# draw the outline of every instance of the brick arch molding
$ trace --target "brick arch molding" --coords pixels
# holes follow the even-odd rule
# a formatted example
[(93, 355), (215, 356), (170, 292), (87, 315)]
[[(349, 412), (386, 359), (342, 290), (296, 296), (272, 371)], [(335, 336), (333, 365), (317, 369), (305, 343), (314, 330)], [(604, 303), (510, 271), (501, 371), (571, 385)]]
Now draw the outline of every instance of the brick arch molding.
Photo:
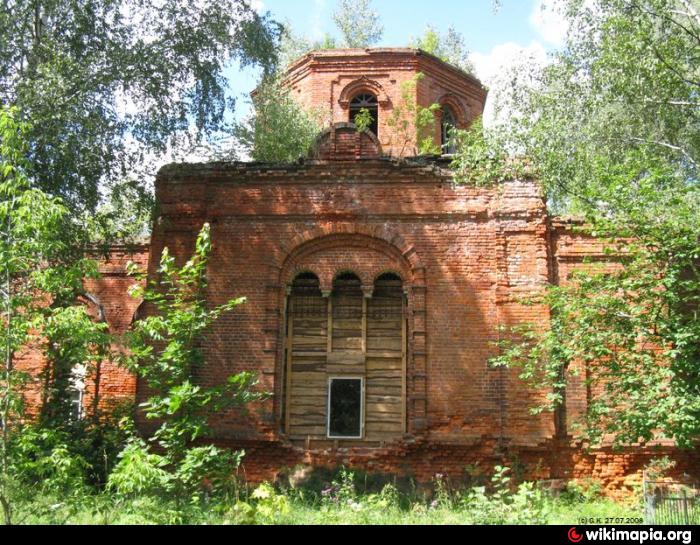
[(354, 96), (361, 92), (369, 92), (375, 95), (380, 106), (385, 107), (391, 104), (390, 98), (380, 83), (365, 76), (362, 77), (352, 81), (345, 86), (341, 92), (338, 102), (343, 109), (348, 109), (350, 102)]

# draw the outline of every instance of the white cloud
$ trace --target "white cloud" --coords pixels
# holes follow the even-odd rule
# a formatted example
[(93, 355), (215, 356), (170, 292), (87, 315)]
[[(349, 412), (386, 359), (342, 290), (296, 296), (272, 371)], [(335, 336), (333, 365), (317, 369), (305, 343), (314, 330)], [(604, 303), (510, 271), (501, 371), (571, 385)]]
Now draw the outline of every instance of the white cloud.
[(471, 54), (470, 59), (474, 65), (477, 77), (488, 86), (490, 86), (511, 67), (530, 59), (544, 63), (548, 57), (545, 48), (538, 42), (533, 42), (527, 46), (522, 46), (514, 42), (508, 42), (495, 46), (488, 54), (474, 53)]
[(534, 77), (549, 61), (546, 49), (541, 43), (535, 41), (526, 46), (521, 45), (514, 42), (509, 42), (497, 45), (488, 53), (471, 53), (470, 59), (474, 66), (476, 76), (490, 89), (484, 113), (484, 125), (491, 126), (504, 122), (508, 116), (513, 115), (516, 105), (508, 103), (508, 88), (516, 83), (527, 85), (531, 83), (530, 78)]
[(529, 23), (540, 36), (544, 42), (557, 46), (563, 45), (568, 31), (569, 26), (567, 21), (563, 14), (563, 7), (560, 0), (535, 0), (535, 4), (532, 11), (529, 19)]
[(263, 1), (261, 0), (250, 0), (250, 4), (254, 11), (258, 13), (262, 13), (265, 9), (265, 5)]

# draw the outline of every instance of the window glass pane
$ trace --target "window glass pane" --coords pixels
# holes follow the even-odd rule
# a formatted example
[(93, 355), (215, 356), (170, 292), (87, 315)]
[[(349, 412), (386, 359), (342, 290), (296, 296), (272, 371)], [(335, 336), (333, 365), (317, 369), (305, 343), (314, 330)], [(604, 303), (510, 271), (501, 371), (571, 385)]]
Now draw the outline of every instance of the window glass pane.
[(330, 384), (329, 415), (329, 427), (328, 434), (332, 437), (361, 437), (362, 389), (362, 379), (331, 379)]
[(83, 413), (83, 406), (82, 408), (83, 398), (82, 391), (72, 388), (69, 393), (70, 395), (70, 408), (71, 406), (70, 414), (71, 420), (76, 421), (82, 419)]
[(441, 141), (443, 153), (452, 154), (456, 152), (456, 146), (451, 134), (452, 129), (456, 128), (456, 119), (452, 111), (449, 107), (443, 106), (442, 120), (441, 125)]

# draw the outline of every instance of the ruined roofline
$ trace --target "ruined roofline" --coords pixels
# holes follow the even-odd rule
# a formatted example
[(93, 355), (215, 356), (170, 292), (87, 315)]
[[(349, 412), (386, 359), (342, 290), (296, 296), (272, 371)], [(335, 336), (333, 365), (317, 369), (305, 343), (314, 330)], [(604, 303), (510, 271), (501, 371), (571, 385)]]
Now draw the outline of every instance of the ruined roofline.
[(485, 94), (488, 90), (479, 79), (472, 74), (443, 60), (436, 56), (421, 49), (402, 47), (395, 47), (393, 48), (353, 48), (319, 49), (311, 51), (307, 53), (290, 64), (284, 71), (284, 81), (305, 64), (319, 58), (338, 59), (345, 57), (359, 57), (377, 55), (391, 55), (408, 58), (413, 57), (423, 57), (454, 73), (459, 76), (467, 79), (480, 88)]
[[(156, 181), (167, 182), (176, 182), (180, 180), (190, 180), (195, 177), (207, 177), (213, 175), (217, 178), (224, 176), (236, 176), (259, 180), (267, 178), (292, 182), (298, 181), (300, 175), (315, 176), (331, 170), (340, 169), (347, 172), (349, 177), (356, 177), (358, 182), (367, 177), (364, 173), (369, 169), (386, 170), (398, 174), (405, 173), (419, 178), (430, 177), (453, 178), (453, 171), (449, 168), (452, 158), (448, 156), (427, 155), (429, 156), (401, 157), (386, 156), (374, 157), (362, 157), (349, 160), (321, 160), (304, 158), (292, 163), (230, 161), (191, 163), (172, 163), (162, 166), (156, 176)], [(531, 176), (523, 176), (521, 180), (531, 180)]]
[[(451, 158), (443, 156), (398, 157), (382, 156), (343, 160), (315, 160), (305, 159), (292, 163), (240, 162), (171, 163), (161, 167), (156, 176), (156, 183), (186, 183), (198, 178), (204, 180), (220, 181), (230, 179), (245, 183), (252, 182), (257, 183), (267, 181), (271, 183), (293, 184), (307, 179), (314, 183), (321, 179), (330, 180), (339, 180), (338, 171), (343, 171), (341, 178), (358, 184), (367, 183), (377, 183), (377, 174), (391, 176), (395, 179), (404, 179), (413, 183), (433, 183), (436, 177), (449, 180), (454, 178), (454, 173), (450, 168)], [(539, 182), (534, 175), (524, 172), (522, 175), (504, 182)], [(479, 186), (470, 184), (459, 184), (476, 189), (484, 189)], [(500, 187), (502, 182), (493, 184)]]

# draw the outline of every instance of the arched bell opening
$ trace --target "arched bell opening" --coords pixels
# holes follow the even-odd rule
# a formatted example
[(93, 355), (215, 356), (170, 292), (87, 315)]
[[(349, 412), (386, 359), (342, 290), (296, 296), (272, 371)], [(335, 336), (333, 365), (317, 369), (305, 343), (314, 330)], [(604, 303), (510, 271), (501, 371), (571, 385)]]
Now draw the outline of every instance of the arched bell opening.
[(378, 137), (379, 117), (379, 103), (376, 95), (368, 92), (361, 92), (354, 96), (349, 103), (349, 121), (354, 124), (357, 124), (357, 117), (363, 113), (370, 115), (368, 130)]

